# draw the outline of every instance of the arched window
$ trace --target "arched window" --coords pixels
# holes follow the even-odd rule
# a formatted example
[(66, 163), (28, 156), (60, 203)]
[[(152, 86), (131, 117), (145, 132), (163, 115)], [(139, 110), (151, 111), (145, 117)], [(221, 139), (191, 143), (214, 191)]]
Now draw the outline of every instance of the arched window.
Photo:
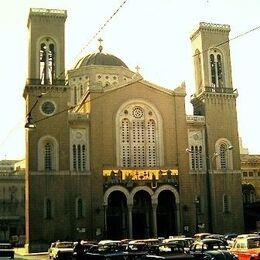
[(56, 55), (55, 45), (53, 41), (49, 38), (48, 38), (41, 40), (40, 47), (39, 58), (40, 64), (39, 69), (40, 67), (40, 82), (42, 85), (49, 84), (51, 85), (54, 84), (54, 80), (56, 76), (55, 74), (56, 72), (56, 59), (55, 55)]
[(252, 203), (256, 201), (256, 193), (255, 188), (252, 184), (248, 183), (243, 183), (242, 186), (243, 199), (243, 203), (246, 204)]
[(120, 166), (125, 167), (154, 167), (159, 165), (160, 158), (158, 158), (160, 141), (159, 138), (159, 134), (158, 117), (153, 109), (147, 105), (139, 103), (135, 103), (122, 107), (122, 111), (119, 111), (117, 125), (119, 126), (118, 131), (118, 142), (119, 156), (118, 161)]
[(211, 82), (210, 82), (212, 87), (216, 90), (216, 88), (222, 88), (224, 87), (223, 68), (223, 64), (222, 55), (216, 50), (212, 51), (209, 56), (210, 66), (210, 73), (211, 77), (210, 78)]
[(232, 150), (233, 148), (230, 143), (227, 139), (221, 139), (216, 142), (216, 148), (215, 150), (217, 155), (216, 158), (216, 165), (218, 170), (228, 170), (233, 169), (233, 163)]
[(38, 170), (40, 171), (44, 171), (48, 172), (57, 171), (58, 169), (58, 144), (55, 138), (54, 138), (50, 136), (45, 136), (41, 138), (40, 139), (38, 143)]

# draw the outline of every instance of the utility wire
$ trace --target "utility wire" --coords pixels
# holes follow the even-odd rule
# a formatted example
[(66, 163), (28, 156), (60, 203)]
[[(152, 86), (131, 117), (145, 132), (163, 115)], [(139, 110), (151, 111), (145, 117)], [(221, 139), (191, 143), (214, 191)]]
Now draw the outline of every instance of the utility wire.
[(87, 43), (80, 51), (78, 55), (77, 54), (77, 58), (89, 45), (100, 33), (109, 23), (120, 10), (124, 5), (125, 3), (126, 5), (127, 0), (124, 0), (122, 3), (114, 12), (105, 22), (100, 28)]
[(232, 41), (248, 34), (259, 29), (260, 29), (260, 25), (257, 26), (251, 29), (236, 36), (232, 38), (222, 42), (214, 46), (202, 51), (202, 52), (194, 54), (192, 57), (194, 57), (206, 52), (215, 47), (216, 48)]
[[(76, 56), (75, 60), (90, 44), (101, 32), (111, 21), (120, 10), (125, 5), (128, 0), (124, 0), (119, 6), (113, 13), (105, 22), (97, 31), (90, 39), (80, 51), (78, 55)], [(9, 131), (7, 135), (0, 143), (1, 146), (7, 139), (10, 135), (12, 133), (16, 130), (17, 130), (17, 127), (14, 127)], [(77, 106), (74, 106), (55, 114), (49, 117), (48, 118), (52, 117), (61, 113), (63, 113), (72, 109)], [(58, 79), (64, 74), (65, 77), (66, 70), (64, 70), (58, 75), (57, 79)], [(37, 122), (41, 121), (42, 120), (38, 120)], [(47, 119), (46, 117), (45, 119)]]
[[(35, 121), (34, 123), (37, 123), (41, 121), (46, 120), (49, 118), (53, 117), (62, 113), (67, 112), (77, 107), (92, 101), (99, 98), (101, 96), (88, 100), (84, 102), (77, 105), (72, 106), (68, 108), (56, 113), (51, 116), (40, 119)], [(239, 38), (256, 30), (260, 29), (260, 26), (258, 26), (251, 29), (234, 37), (226, 41), (224, 41), (216, 45), (215, 47), (218, 47), (231, 41)], [(207, 49), (202, 52), (198, 54), (193, 55), (193, 57), (200, 54), (205, 52), (209, 50), (210, 49)], [(121, 88), (117, 88), (113, 90), (112, 91), (115, 91)], [(105, 97), (103, 96), (107, 94), (105, 93), (105, 94), (101, 97)], [(111, 93), (111, 91), (110, 92), (106, 92), (108, 93)], [(124, 2), (126, 2), (125, 0)]]
[[(67, 112), (79, 106), (88, 102), (90, 102), (100, 97), (97, 97), (90, 100), (88, 100), (78, 105), (75, 105), (58, 112), (48, 117), (43, 118), (35, 121), (34, 123), (37, 123), (48, 119), (56, 116), (62, 113)], [(250, 33), (259, 29), (260, 29), (260, 25), (249, 30), (234, 37), (226, 41), (220, 43), (215, 46), (216, 47), (218, 47), (231, 41), (237, 39)], [(120, 6), (106, 22), (91, 39), (85, 46), (82, 50), (86, 48), (89, 44), (107, 24), (112, 18), (127, 1), (128, 0), (125, 0)], [(4, 140), (8, 138), (3, 138), (2, 143), (6, 141)], [(205, 50), (201, 53), (208, 51), (209, 49)], [(193, 57), (197, 55), (202, 54), (200, 53), (198, 54), (193, 55)], [(115, 91), (119, 89), (117, 88), (113, 90)], [(14, 130), (10, 130), (11, 133)], [(110, 93), (112, 92), (108, 92), (106, 93)], [(102, 98), (104, 96), (103, 94)]]
[[(74, 60), (78, 61), (77, 60), (78, 58), (81, 54), (90, 44), (104, 29), (111, 21), (120, 10), (125, 5), (128, 0), (124, 0), (120, 5), (113, 13), (104, 23), (96, 32), (85, 45), (85, 46), (82, 47), (80, 51), (77, 55)], [(61, 72), (57, 78), (59, 79), (64, 73), (65, 76), (66, 70), (65, 70)]]
[[(70, 107), (53, 114), (47, 117), (42, 118), (33, 122), (35, 124), (37, 123), (48, 119), (69, 111), (88, 103), (98, 99), (102, 97), (107, 94), (110, 94), (117, 91), (117, 90), (122, 88), (119, 87), (114, 89), (113, 89), (110, 91), (106, 93), (104, 93), (104, 95), (98, 96), (89, 100), (87, 100), (81, 103), (71, 106)], [(142, 78), (138, 79), (135, 82), (142, 80)], [(132, 82), (128, 82), (128, 84), (130, 83)]]

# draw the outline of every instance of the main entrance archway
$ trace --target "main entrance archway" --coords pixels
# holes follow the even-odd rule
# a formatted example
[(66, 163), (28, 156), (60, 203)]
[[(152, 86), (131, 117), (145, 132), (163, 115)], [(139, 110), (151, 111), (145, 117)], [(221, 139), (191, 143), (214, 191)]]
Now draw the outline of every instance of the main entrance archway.
[(137, 239), (148, 238), (152, 236), (151, 231), (151, 220), (152, 220), (151, 216), (152, 212), (151, 203), (151, 197), (146, 191), (142, 190), (137, 192), (134, 196), (133, 207), (132, 215), (133, 223), (133, 238)]
[(179, 200), (179, 195), (177, 189), (169, 185), (163, 185), (154, 190), (147, 186), (140, 186), (133, 188), (130, 192), (122, 186), (117, 185), (110, 188), (104, 193), (104, 226), (105, 234), (108, 239), (114, 239), (133, 238), (138, 239), (156, 237), (167, 237), (171, 235), (175, 235), (179, 233), (180, 229)]
[(157, 216), (157, 233), (159, 237), (168, 237), (171, 235), (176, 235), (177, 233), (177, 229), (176, 224), (177, 226), (176, 215), (176, 203), (174, 195), (172, 192), (168, 190), (163, 190), (165, 191), (161, 191), (158, 197)]
[(108, 199), (107, 218), (107, 236), (111, 239), (122, 239), (123, 237), (127, 237), (127, 204), (125, 195), (122, 192), (118, 191), (114, 191), (109, 195)]

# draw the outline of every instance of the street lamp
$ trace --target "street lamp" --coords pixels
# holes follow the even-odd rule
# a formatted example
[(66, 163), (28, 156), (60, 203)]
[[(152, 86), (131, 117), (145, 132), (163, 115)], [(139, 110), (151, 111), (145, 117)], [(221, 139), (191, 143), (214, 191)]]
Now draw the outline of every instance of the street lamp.
[(196, 222), (195, 220), (195, 226), (196, 224), (195, 229), (196, 233), (198, 233), (198, 220), (199, 208), (200, 202), (198, 198), (196, 198), (194, 202), (195, 206), (195, 214), (196, 220), (195, 218)]
[(34, 109), (39, 101), (39, 100), (42, 96), (46, 94), (47, 93), (41, 93), (41, 94), (37, 96), (37, 99), (29, 111), (26, 115), (26, 119), (25, 128), (30, 129), (28, 130), (32, 130), (36, 128), (35, 122), (34, 124), (32, 120), (33, 119), (31, 114), (32, 114), (33, 109)]

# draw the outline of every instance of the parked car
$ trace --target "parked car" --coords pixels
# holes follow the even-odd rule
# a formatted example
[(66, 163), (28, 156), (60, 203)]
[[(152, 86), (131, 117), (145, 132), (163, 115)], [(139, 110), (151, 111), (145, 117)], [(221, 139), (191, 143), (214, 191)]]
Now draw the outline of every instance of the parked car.
[(212, 260), (216, 259), (221, 260), (234, 260), (238, 259), (235, 255), (228, 250), (227, 249), (226, 245), (222, 240), (214, 239), (202, 239), (202, 240), (194, 242), (190, 248), (190, 254), (194, 256), (196, 260), (202, 260), (200, 259), (207, 260)]
[(209, 235), (211, 235), (211, 233), (203, 232), (202, 233), (198, 233), (194, 234), (193, 238), (195, 239), (193, 240), (201, 240), (205, 238)]
[(230, 250), (233, 253), (237, 256), (239, 260), (259, 260), (260, 258), (260, 236), (256, 235), (254, 236), (250, 236), (238, 238), (235, 240), (234, 244)]
[(190, 247), (193, 244), (194, 240), (194, 239), (190, 237), (180, 236), (175, 236), (177, 237), (173, 237), (166, 239), (165, 238), (162, 242), (162, 244), (177, 243), (183, 246), (184, 247), (184, 251), (187, 253), (189, 253)]
[(49, 259), (58, 260), (68, 260), (72, 259), (73, 254), (74, 242), (66, 241), (58, 241), (53, 243), (52, 243), (48, 251), (49, 253)]
[(237, 238), (238, 234), (234, 233), (228, 233), (224, 235), (224, 237), (226, 240), (229, 246), (230, 249), (234, 244), (235, 239)]
[(147, 255), (146, 255), (141, 259), (145, 260), (149, 260), (168, 259), (185, 259), (189, 260), (190, 259), (194, 259), (194, 256), (191, 255), (187, 253), (186, 254), (184, 248), (181, 244), (175, 243), (164, 243), (160, 245), (155, 245), (151, 246)]
[(141, 251), (133, 249), (133, 250), (128, 249), (124, 246), (119, 245), (111, 243), (107, 243), (103, 244), (95, 245), (88, 250), (83, 258), (83, 260), (108, 260), (106, 259), (115, 260), (132, 260), (141, 259), (146, 255), (148, 251)]
[(9, 257), (10, 259), (14, 259), (14, 251), (13, 247), (11, 243), (0, 243), (0, 257)]

